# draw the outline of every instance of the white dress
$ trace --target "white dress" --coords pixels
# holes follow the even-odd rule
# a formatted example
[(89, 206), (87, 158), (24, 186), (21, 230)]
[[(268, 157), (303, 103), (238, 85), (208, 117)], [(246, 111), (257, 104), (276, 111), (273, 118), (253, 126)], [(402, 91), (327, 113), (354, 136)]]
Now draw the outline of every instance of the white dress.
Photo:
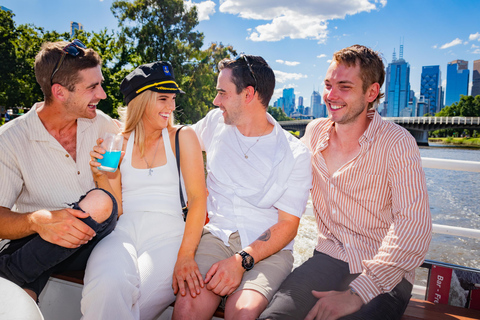
[(182, 215), (179, 195), (178, 176), (175, 157), (171, 148), (168, 130), (164, 129), (162, 133), (167, 160), (167, 164), (152, 169), (153, 173), (149, 175), (149, 169), (134, 169), (131, 164), (134, 139), (134, 131), (130, 136), (127, 144), (126, 153), (120, 167), (122, 178), (123, 215), (119, 219), (116, 229), (96, 246), (89, 259), (86, 270), (82, 296), (81, 309), (84, 319), (116, 320), (121, 319), (153, 319), (175, 300), (172, 287), (172, 275), (178, 252), (183, 236), (185, 226)]

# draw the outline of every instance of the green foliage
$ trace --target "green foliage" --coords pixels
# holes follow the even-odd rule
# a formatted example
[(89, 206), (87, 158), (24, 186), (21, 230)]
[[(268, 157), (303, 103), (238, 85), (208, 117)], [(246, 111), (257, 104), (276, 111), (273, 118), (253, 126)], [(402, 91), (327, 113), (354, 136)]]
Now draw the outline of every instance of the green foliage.
[(275, 107), (269, 106), (267, 111), (272, 115), (275, 120), (280, 121), (285, 121), (294, 120), (291, 118), (286, 116), (286, 115), (282, 109), (278, 107)]
[(444, 108), (435, 115), (438, 117), (453, 117), (457, 116), (464, 117), (480, 117), (480, 96), (472, 97), (474, 96), (469, 96), (461, 95), (460, 101)]
[(205, 115), (214, 97), (215, 76), (212, 72), (212, 65), (216, 62), (215, 57), (224, 55), (229, 49), (222, 46), (213, 45), (207, 50), (203, 52), (199, 49), (203, 46), (203, 34), (194, 30), (198, 22), (196, 8), (186, 10), (183, 0), (134, 0), (133, 2), (125, 1), (114, 1), (112, 5), (112, 11), (122, 27), (120, 39), (127, 46), (132, 46), (134, 53), (140, 58), (135, 66), (160, 60), (168, 61), (172, 64), (177, 82), (186, 94), (177, 96), (178, 111), (176, 116), (179, 121), (184, 123), (195, 122)]
[[(441, 111), (435, 114), (435, 116), (440, 117), (480, 117), (480, 96), (472, 97), (474, 96), (469, 96), (461, 95), (460, 101), (449, 106), (444, 107)], [(441, 130), (437, 130), (430, 133), (431, 136), (443, 137), (450, 136), (458, 136), (463, 134), (467, 135), (470, 133), (464, 133), (462, 129), (445, 129)]]
[(17, 33), (13, 19), (13, 13), (1, 10), (0, 11), (0, 76), (0, 105), (9, 105), (11, 98), (9, 94), (10, 92), (10, 84), (13, 82), (16, 65), (15, 52), (15, 41), (17, 37)]
[(117, 107), (123, 105), (123, 98), (119, 89), (121, 82), (128, 73), (141, 64), (160, 60), (170, 61), (173, 65), (177, 82), (186, 94), (177, 96), (177, 121), (184, 123), (194, 123), (203, 117), (212, 106), (216, 91), (217, 65), (220, 60), (237, 55), (233, 47), (212, 43), (206, 50), (202, 50), (204, 34), (194, 30), (198, 23), (196, 8), (186, 10), (183, 0), (131, 0), (129, 1), (114, 1), (111, 10), (119, 22), (120, 31), (116, 33), (105, 29), (98, 33), (77, 30), (71, 38), (69, 33), (59, 33), (30, 25), (15, 26), (12, 12), (0, 11), (0, 94), (0, 104), (10, 108), (30, 108), (35, 102), (43, 100), (43, 94), (35, 79), (34, 68), (35, 57), (44, 42), (48, 41), (71, 40), (77, 38), (99, 53), (103, 61), (102, 71), (104, 78), (103, 86), (108, 98), (101, 101), (97, 107), (113, 117), (117, 117)]

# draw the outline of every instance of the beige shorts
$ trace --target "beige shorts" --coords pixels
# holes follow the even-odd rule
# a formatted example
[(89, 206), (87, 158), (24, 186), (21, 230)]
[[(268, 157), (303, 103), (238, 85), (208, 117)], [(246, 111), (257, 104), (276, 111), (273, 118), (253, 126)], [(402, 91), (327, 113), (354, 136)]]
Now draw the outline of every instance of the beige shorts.
[[(259, 262), (255, 262), (253, 269), (244, 273), (242, 281), (238, 288), (234, 292), (241, 290), (248, 289), (255, 290), (263, 295), (270, 301), (284, 279), (291, 273), (294, 259), (291, 251), (287, 250), (281, 250), (275, 254)], [(229, 258), (237, 252), (242, 250), (240, 238), (238, 231), (230, 235), (229, 242), (230, 246), (225, 246), (222, 240), (211, 234), (208, 230), (204, 229), (196, 254), (195, 259), (204, 278), (211, 266), (218, 261)]]

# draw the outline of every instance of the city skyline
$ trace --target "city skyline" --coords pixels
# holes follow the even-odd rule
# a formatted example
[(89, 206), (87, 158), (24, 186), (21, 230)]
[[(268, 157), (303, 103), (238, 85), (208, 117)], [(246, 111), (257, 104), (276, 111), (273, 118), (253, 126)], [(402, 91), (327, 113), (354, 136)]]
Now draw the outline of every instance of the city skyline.
[[(393, 51), (397, 51), (401, 43), (404, 47), (403, 59), (410, 64), (410, 87), (418, 96), (420, 92), (421, 73), (424, 66), (439, 65), (442, 76), (441, 83), (445, 91), (448, 62), (455, 60), (464, 60), (469, 62), (470, 75), (468, 93), (472, 92), (473, 60), (480, 60), (480, 25), (473, 23), (478, 17), (479, 10), (477, 0), (466, 0), (461, 3), (451, 0), (438, 1), (430, 0), (419, 1), (415, 0), (363, 0), (315, 1), (299, 0), (294, 2), (283, 0), (265, 2), (248, 0), (217, 0), (213, 1), (189, 0), (186, 5), (197, 5), (200, 22), (196, 29), (205, 34), (204, 47), (213, 42), (220, 42), (226, 45), (231, 45), (239, 52), (264, 56), (275, 72), (277, 83), (271, 104), (282, 96), (284, 88), (294, 88), (294, 94), (305, 98), (304, 107), (310, 107), (310, 97), (313, 91), (323, 92), (323, 79), (333, 52), (356, 43), (368, 46), (383, 54), (385, 66), (392, 62)], [(85, 31), (118, 30), (117, 21), (110, 10), (113, 0), (85, 0), (81, 3), (69, 1), (51, 0), (47, 3), (36, 0), (0, 0), (1, 5), (13, 11), (16, 25), (31, 23), (38, 27), (68, 33), (71, 21), (78, 21), (83, 25)]]

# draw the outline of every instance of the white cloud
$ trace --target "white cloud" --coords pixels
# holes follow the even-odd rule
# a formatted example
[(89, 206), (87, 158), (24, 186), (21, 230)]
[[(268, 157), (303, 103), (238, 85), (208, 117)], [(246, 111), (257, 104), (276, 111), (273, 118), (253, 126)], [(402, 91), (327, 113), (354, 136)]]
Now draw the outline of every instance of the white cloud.
[(480, 48), (480, 46), (478, 46), (474, 44), (472, 44), (471, 49), (478, 48)]
[(298, 39), (314, 39), (321, 43), (325, 43), (328, 33), (328, 21), (335, 19), (343, 19), (348, 15), (353, 15), (362, 12), (369, 12), (373, 10), (380, 9), (386, 5), (386, 0), (324, 0), (320, 1), (304, 0), (265, 0), (261, 1), (255, 0), (220, 0), (220, 12), (236, 15), (242, 18), (247, 19), (264, 20), (269, 22), (259, 25), (249, 33), (248, 39), (255, 41), (278, 41), (285, 38)]
[(477, 49), (472, 52), (474, 54), (480, 54), (480, 49)]
[(480, 33), (478, 32), (474, 34), (470, 34), (469, 39), (471, 41), (476, 40), (480, 41)]
[(437, 49), (438, 46), (437, 45), (433, 45), (432, 47), (433, 49)]
[(198, 17), (198, 21), (209, 20), (211, 15), (212, 15), (216, 12), (215, 9), (215, 4), (212, 0), (203, 1), (199, 3), (193, 3), (192, 0), (187, 0), (183, 2), (185, 3), (184, 4), (187, 9), (189, 9), (194, 6), (198, 7), (197, 8)]
[(321, 54), (316, 57), (318, 58), (322, 58), (326, 57), (326, 54)]
[(282, 83), (293, 80), (298, 80), (302, 78), (307, 78), (307, 76), (300, 73), (287, 73), (282, 71), (276, 70), (274, 70), (275, 75), (276, 79), (276, 82), (281, 83)]
[(300, 64), (300, 62), (294, 61), (288, 61), (280, 60), (276, 60), (277, 63), (284, 64), (288, 66), (295, 66), (299, 64)]
[(441, 46), (440, 49), (444, 49), (452, 47), (457, 45), (462, 44), (462, 40), (458, 38), (456, 38), (456, 39), (452, 41)]

